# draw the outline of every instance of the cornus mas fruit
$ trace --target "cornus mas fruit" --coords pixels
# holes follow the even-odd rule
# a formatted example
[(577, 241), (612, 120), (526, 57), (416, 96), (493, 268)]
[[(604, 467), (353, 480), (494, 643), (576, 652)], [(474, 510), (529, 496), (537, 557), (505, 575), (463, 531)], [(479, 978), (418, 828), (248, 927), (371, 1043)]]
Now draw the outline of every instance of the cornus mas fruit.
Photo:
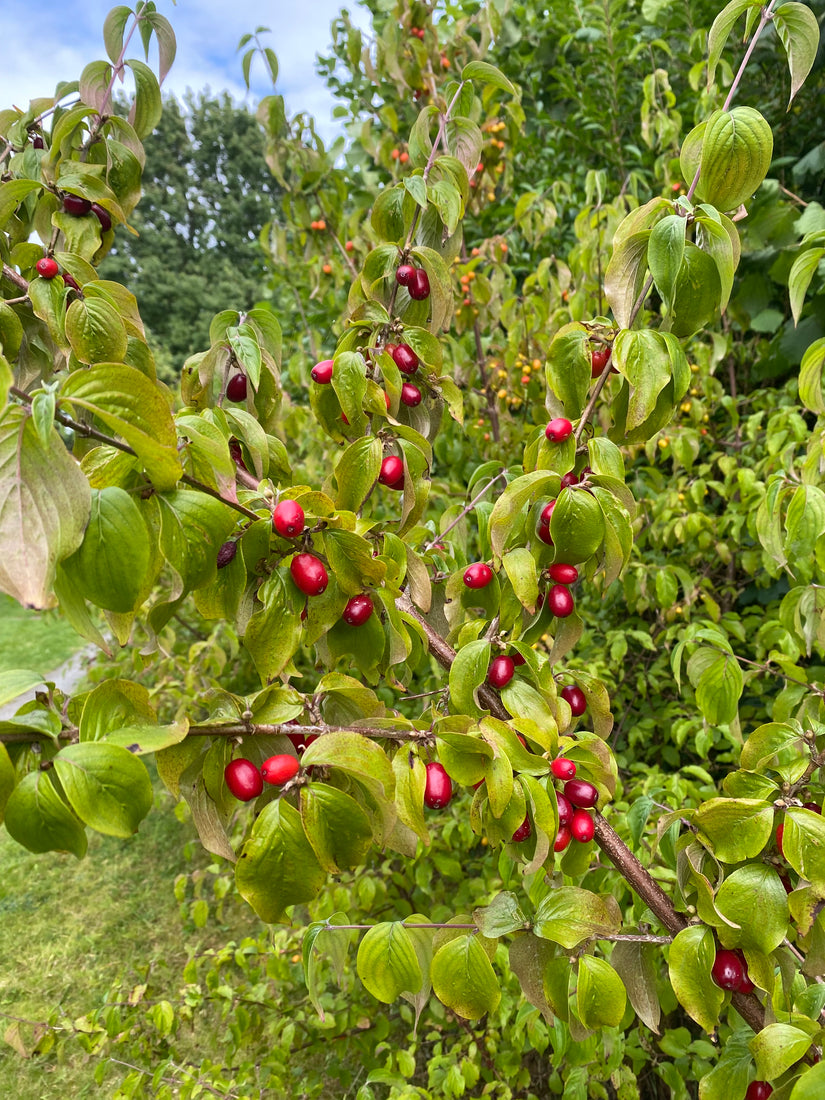
[(572, 715), (575, 717), (581, 716), (586, 711), (587, 707), (586, 699), (583, 692), (579, 687), (570, 685), (563, 688), (560, 694), (568, 703), (570, 707)]
[(48, 279), (54, 278), (58, 273), (59, 267), (56, 261), (50, 257), (42, 257), (35, 265), (37, 273), (43, 278)]
[(230, 762), (226, 767), (224, 772), (226, 785), (233, 796), (242, 801), (250, 801), (260, 795), (263, 789), (263, 779), (259, 770), (251, 761), (245, 758), (239, 758)]
[(512, 658), (505, 655), (494, 658), (489, 667), (487, 679), (489, 684), (494, 687), (499, 689), (504, 687), (512, 680), (515, 670), (515, 665)]
[(749, 1084), (744, 1100), (767, 1100), (773, 1093), (773, 1088), (768, 1082), (762, 1081), (754, 1081)]
[(565, 783), (564, 795), (573, 806), (581, 808), (591, 808), (595, 806), (598, 800), (598, 790), (594, 785), (584, 780), (573, 779)]
[(405, 382), (402, 386), (400, 398), (402, 404), (409, 407), (416, 407), (422, 402), (422, 394), (419, 388), (411, 383)]
[(305, 524), (305, 515), (303, 509), (296, 501), (289, 499), (284, 499), (277, 504), (273, 511), (272, 523), (275, 531), (284, 538), (295, 538), (303, 532)]
[(419, 364), (419, 359), (417, 355), (409, 345), (405, 343), (394, 345), (394, 349), (391, 353), (393, 359), (399, 370), (403, 373), (411, 375), (417, 371)]
[(218, 551), (216, 563), (218, 569), (224, 568), (235, 558), (237, 550), (237, 542), (233, 540), (229, 540), (221, 545)]
[(581, 843), (586, 843), (592, 840), (594, 836), (595, 828), (594, 821), (591, 815), (585, 809), (576, 809), (573, 813), (569, 826), (572, 838)]
[(300, 591), (309, 596), (320, 595), (325, 591), (328, 584), (328, 573), (322, 562), (316, 557), (309, 553), (299, 553), (294, 556), (290, 564), (290, 570), (293, 580)]
[(406, 264), (401, 264), (396, 271), (396, 280), (399, 285), (407, 287), (416, 270), (412, 265)]
[(404, 468), (402, 459), (397, 456), (388, 456), (383, 459), (380, 470), (378, 481), (382, 484), (392, 489), (398, 489), (403, 488), (404, 476)]
[(591, 369), (592, 377), (596, 377), (600, 375), (606, 365), (610, 355), (610, 349), (606, 347), (592, 349), (591, 356)]
[(415, 300), (424, 300), (428, 298), (430, 294), (430, 286), (427, 274), (423, 269), (415, 269), (407, 285), (408, 292), (411, 298)]
[(571, 487), (579, 482), (579, 477), (574, 471), (570, 471), (561, 478), (560, 486), (562, 489)]
[(560, 824), (554, 844), (554, 852), (561, 852), (567, 848), (571, 840), (571, 831), (567, 824)]
[(92, 213), (96, 216), (100, 224), (102, 231), (106, 232), (112, 228), (112, 222), (111, 217), (108, 212), (103, 207), (96, 203), (92, 203), (90, 208)]
[(359, 626), (365, 623), (371, 616), (374, 610), (373, 602), (369, 595), (364, 594), (360, 594), (351, 598), (348, 602), (342, 614), (343, 621), (349, 625), (354, 626)]
[(540, 514), (540, 525), (549, 526), (557, 501), (553, 499), (544, 506)]
[(286, 735), (293, 745), (297, 752), (301, 753), (311, 744), (318, 739), (318, 734), (290, 733)]
[(474, 563), (465, 570), (463, 577), (463, 581), (466, 587), (473, 589), (479, 589), (487, 586), (493, 580), (493, 570), (485, 563)]
[(311, 378), (318, 384), (330, 384), (333, 373), (333, 360), (329, 359), (321, 361), (314, 366), (311, 371)]
[(552, 761), (550, 767), (552, 773), (555, 778), (565, 781), (568, 781), (575, 778), (576, 772), (576, 766), (574, 762), (564, 757), (560, 757)]
[(67, 213), (73, 216), (82, 216), (88, 213), (91, 209), (91, 202), (84, 198), (71, 194), (66, 194), (63, 198), (63, 210)]
[(426, 778), (424, 796), (424, 803), (428, 808), (437, 809), (446, 807), (450, 801), (453, 793), (452, 782), (441, 764), (437, 762), (431, 762), (426, 765)]
[(718, 950), (711, 971), (711, 977), (716, 984), (723, 989), (737, 992), (745, 976), (744, 966), (738, 955), (733, 950)]
[(560, 417), (549, 422), (545, 430), (545, 435), (548, 441), (553, 442), (562, 442), (568, 438), (572, 433), (573, 427), (572, 423), (566, 418)]
[(531, 824), (528, 816), (527, 816), (521, 826), (513, 832), (511, 840), (515, 842), (521, 842), (528, 839), (532, 832)]
[(226, 395), (229, 400), (235, 402), (241, 402), (246, 400), (248, 388), (246, 375), (240, 372), (234, 375), (229, 379), (226, 390)]
[(279, 754), (271, 757), (265, 761), (261, 768), (262, 779), (270, 785), (282, 786), (297, 774), (300, 768), (298, 760), (289, 754)]
[(578, 580), (578, 571), (575, 566), (561, 563), (553, 563), (548, 570), (548, 574), (555, 582), (567, 585), (574, 583)]
[(561, 618), (568, 617), (574, 610), (574, 603), (573, 598), (566, 586), (561, 584), (556, 584), (552, 586), (547, 594), (547, 601), (549, 609), (554, 616)]
[(558, 810), (559, 825), (569, 825), (573, 814), (573, 806), (567, 798), (562, 794), (558, 793), (556, 795)]
[(784, 856), (783, 846), (784, 824), (777, 825), (775, 836), (776, 845), (779, 851), (780, 855)]

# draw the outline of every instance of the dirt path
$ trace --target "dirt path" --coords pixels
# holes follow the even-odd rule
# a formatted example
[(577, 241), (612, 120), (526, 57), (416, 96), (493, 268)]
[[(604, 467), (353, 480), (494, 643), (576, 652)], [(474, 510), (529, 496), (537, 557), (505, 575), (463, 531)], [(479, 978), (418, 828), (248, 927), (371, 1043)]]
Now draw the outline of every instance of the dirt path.
[[(82, 681), (92, 657), (99, 652), (97, 646), (89, 645), (80, 650), (56, 669), (45, 674), (45, 679), (54, 682), (57, 688), (65, 692), (70, 692)], [(35, 691), (31, 691), (17, 698), (4, 706), (0, 706), (0, 721), (10, 718), (26, 700), (34, 698)]]

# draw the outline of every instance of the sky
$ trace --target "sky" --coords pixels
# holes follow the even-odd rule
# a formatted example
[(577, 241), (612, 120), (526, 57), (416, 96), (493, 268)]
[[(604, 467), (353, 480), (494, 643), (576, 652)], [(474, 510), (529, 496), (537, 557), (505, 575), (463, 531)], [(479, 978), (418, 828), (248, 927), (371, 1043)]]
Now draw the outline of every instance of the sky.
[[(331, 40), (330, 23), (343, 6), (348, 8), (353, 22), (366, 30), (370, 15), (353, 0), (177, 0), (156, 0), (156, 9), (170, 20), (177, 38), (177, 57), (163, 87), (180, 97), (186, 89), (228, 90), (235, 100), (254, 107), (260, 97), (272, 91), (261, 58), (255, 58), (251, 74), (252, 92), (245, 93), (237, 45), (241, 36), (261, 25), (270, 27), (273, 33), (262, 37), (263, 43), (274, 48), (280, 64), (277, 91), (285, 97), (288, 115), (304, 110), (315, 116), (320, 134), (328, 141), (340, 131), (331, 116), (333, 101), (315, 70), (315, 54), (326, 53)], [(103, 21), (116, 0), (81, 0), (72, 4), (62, 0), (0, 0), (0, 41), (3, 45), (0, 67), (0, 110), (13, 104), (25, 108), (31, 98), (52, 94), (57, 80), (75, 80), (89, 61), (106, 58), (102, 35)], [(134, 38), (128, 56), (144, 59), (141, 43)]]

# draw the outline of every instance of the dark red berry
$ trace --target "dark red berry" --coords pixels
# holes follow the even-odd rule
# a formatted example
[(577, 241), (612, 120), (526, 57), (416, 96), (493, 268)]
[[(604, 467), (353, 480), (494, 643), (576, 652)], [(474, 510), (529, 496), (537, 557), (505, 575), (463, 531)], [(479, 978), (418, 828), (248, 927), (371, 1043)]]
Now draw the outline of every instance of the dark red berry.
[(751, 1082), (745, 1095), (745, 1100), (767, 1100), (773, 1093), (773, 1088), (768, 1082), (760, 1081)]
[(538, 538), (547, 545), (552, 546), (553, 544), (553, 540), (550, 531), (549, 525), (541, 523), (540, 522), (536, 530)]
[(567, 824), (560, 824), (554, 844), (554, 852), (561, 852), (567, 848), (571, 840), (571, 830)]
[(392, 357), (399, 370), (403, 373), (411, 375), (417, 371), (419, 364), (419, 358), (411, 347), (405, 343), (400, 343), (393, 348)]
[(561, 697), (567, 701), (570, 707), (573, 717), (579, 717), (587, 710), (587, 704), (585, 696), (581, 689), (576, 686), (570, 685), (563, 688), (561, 692)]
[(569, 420), (563, 417), (559, 417), (549, 422), (545, 430), (545, 435), (548, 441), (559, 443), (564, 441), (572, 434), (573, 426)]
[(721, 988), (732, 991), (739, 989), (745, 974), (742, 962), (736, 953), (731, 950), (718, 950), (711, 971), (712, 980)]
[(228, 788), (235, 797), (242, 801), (250, 801), (260, 795), (263, 789), (263, 779), (259, 770), (250, 760), (243, 758), (237, 758), (229, 763), (225, 769), (225, 781)]
[(112, 227), (112, 220), (110, 214), (103, 207), (96, 203), (92, 203), (90, 208), (97, 218), (103, 232), (109, 231)]
[(478, 589), (486, 587), (493, 580), (493, 570), (485, 563), (479, 562), (468, 566), (463, 575), (463, 581), (466, 587), (473, 589)]
[(41, 150), (45, 148), (45, 144), (44, 140), (42, 136), (37, 134), (32, 137), (32, 145), (34, 149)]
[(591, 355), (591, 371), (592, 377), (598, 377), (602, 372), (610, 357), (611, 351), (610, 347), (600, 347), (592, 350)]
[(392, 489), (402, 489), (404, 482), (404, 469), (403, 460), (397, 456), (388, 456), (383, 459), (378, 479), (380, 483)]
[(319, 734), (310, 734), (306, 735), (297, 733), (288, 733), (287, 736), (295, 748), (297, 752), (301, 753), (312, 743), (318, 739)]
[(554, 777), (564, 781), (568, 781), (575, 778), (577, 769), (576, 765), (573, 761), (563, 757), (560, 757), (553, 760), (550, 765), (551, 771)]
[(437, 809), (446, 807), (450, 801), (453, 793), (452, 782), (442, 765), (436, 761), (426, 764), (426, 777), (424, 797), (424, 803), (428, 808)]
[(424, 300), (428, 298), (430, 294), (430, 286), (427, 274), (423, 269), (415, 269), (413, 274), (410, 278), (407, 287), (410, 297), (415, 300)]
[(354, 626), (359, 626), (363, 624), (370, 618), (374, 610), (373, 600), (367, 594), (360, 594), (351, 598), (348, 602), (342, 614), (343, 621), (349, 625)]
[(300, 769), (300, 765), (297, 759), (289, 754), (279, 754), (271, 757), (265, 761), (261, 768), (261, 774), (264, 781), (271, 785), (282, 786), (296, 775)]
[(523, 822), (512, 835), (512, 841), (517, 842), (522, 842), (528, 838), (532, 832), (531, 824), (528, 816), (526, 816)]
[(584, 809), (576, 809), (573, 813), (570, 823), (570, 829), (573, 839), (581, 843), (586, 843), (592, 840), (594, 836), (595, 828), (594, 821), (591, 815)]
[(573, 806), (581, 808), (591, 808), (595, 806), (598, 800), (598, 790), (594, 785), (584, 780), (573, 779), (565, 783), (564, 794)]
[(301, 506), (295, 500), (285, 499), (278, 503), (273, 511), (272, 521), (274, 528), (279, 535), (286, 538), (296, 538), (303, 532), (305, 524), (305, 515)]
[(62, 277), (66, 286), (80, 293), (80, 286), (73, 276), (67, 272), (63, 272)]
[(42, 257), (35, 265), (37, 273), (43, 278), (50, 280), (58, 274), (59, 267), (56, 261), (50, 257)]
[(556, 499), (553, 499), (544, 506), (540, 514), (540, 525), (549, 526), (553, 512), (557, 503)]
[(526, 662), (526, 658), (521, 654), (517, 652), (511, 653), (511, 657), (513, 664), (517, 667), (523, 666)]
[(237, 552), (237, 542), (233, 540), (229, 540), (222, 544), (218, 551), (217, 558), (217, 568), (221, 569), (228, 565), (234, 558)]
[(579, 576), (578, 571), (575, 566), (561, 563), (554, 563), (548, 568), (548, 573), (551, 578), (558, 583), (569, 585), (576, 582)]
[(780, 854), (784, 857), (783, 844), (784, 824), (777, 825), (775, 836), (776, 844)]
[(569, 616), (574, 610), (574, 603), (573, 598), (566, 586), (561, 584), (555, 584), (550, 589), (547, 595), (547, 600), (548, 606), (552, 614), (556, 617), (563, 618)]
[(560, 825), (568, 825), (572, 818), (573, 810), (573, 806), (563, 794), (557, 792), (556, 796), (558, 808), (558, 817)]
[(73, 194), (65, 194), (63, 200), (63, 208), (66, 213), (75, 216), (81, 216), (87, 214), (91, 209), (91, 201)]
[(238, 440), (234, 439), (230, 439), (229, 444), (229, 451), (231, 459), (244, 470), (248, 472), (248, 470), (244, 462), (242, 449)]
[(229, 379), (226, 391), (226, 395), (229, 400), (235, 402), (241, 402), (246, 400), (248, 390), (247, 377), (242, 372), (238, 372)]
[(330, 384), (333, 373), (333, 360), (329, 359), (321, 361), (314, 366), (311, 371), (311, 378), (318, 384)]
[(326, 590), (329, 578), (326, 568), (318, 558), (309, 553), (299, 553), (294, 556), (290, 564), (290, 570), (293, 580), (300, 591), (309, 596), (320, 595)]
[(487, 679), (489, 684), (494, 687), (500, 689), (504, 687), (512, 680), (515, 670), (515, 666), (511, 657), (505, 655), (501, 655), (493, 659), (489, 667)]
[(403, 404), (409, 407), (416, 407), (422, 402), (422, 394), (420, 389), (412, 383), (403, 382), (400, 399)]
[(395, 277), (398, 284), (402, 286), (408, 286), (410, 281), (414, 274), (415, 269), (412, 265), (406, 264), (402, 264), (397, 268)]
[(562, 489), (571, 487), (579, 482), (579, 477), (574, 471), (570, 471), (561, 477), (561, 487)]
[(822, 809), (818, 803), (810, 801), (802, 803), (803, 808), (808, 809), (815, 813), (820, 814), (822, 813)]

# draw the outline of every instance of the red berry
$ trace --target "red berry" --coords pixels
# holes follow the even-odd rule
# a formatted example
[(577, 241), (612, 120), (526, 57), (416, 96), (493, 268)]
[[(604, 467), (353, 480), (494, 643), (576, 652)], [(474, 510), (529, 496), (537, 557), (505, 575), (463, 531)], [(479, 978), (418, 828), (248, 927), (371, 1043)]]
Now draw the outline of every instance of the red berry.
[(321, 361), (314, 366), (311, 371), (311, 378), (318, 384), (330, 384), (333, 373), (333, 360), (329, 359)]
[(238, 439), (230, 439), (229, 444), (229, 450), (230, 456), (234, 462), (244, 470), (248, 472), (248, 470), (244, 462), (242, 449)]
[(732, 991), (738, 990), (745, 975), (743, 963), (733, 950), (718, 950), (711, 971), (712, 980), (721, 988)]
[(602, 347), (591, 350), (591, 371), (592, 377), (598, 377), (602, 372), (607, 363), (611, 353), (611, 349), (607, 347)]
[(775, 837), (776, 844), (780, 854), (784, 857), (783, 845), (784, 823), (777, 826)]
[(403, 373), (411, 375), (417, 371), (419, 364), (419, 358), (412, 348), (407, 343), (402, 343), (395, 345), (391, 356), (399, 370)]
[(561, 563), (554, 563), (549, 567), (548, 572), (549, 576), (555, 581), (562, 584), (569, 585), (576, 582), (579, 576), (578, 571), (575, 566)]
[(452, 782), (441, 764), (437, 762), (431, 762), (426, 765), (426, 777), (424, 797), (424, 803), (428, 808), (437, 809), (446, 807), (450, 801), (453, 793)]
[(576, 809), (573, 813), (570, 824), (570, 831), (574, 839), (581, 843), (586, 843), (592, 840), (594, 836), (595, 828), (594, 821), (591, 815), (584, 809)]
[(64, 272), (62, 276), (64, 282), (66, 286), (80, 293), (80, 286), (73, 276), (67, 272)]
[(228, 565), (234, 558), (237, 552), (237, 541), (230, 540), (223, 543), (218, 551), (216, 564), (218, 569), (221, 569)]
[(463, 578), (465, 586), (471, 589), (478, 589), (486, 587), (493, 580), (493, 570), (485, 563), (478, 562), (468, 566), (464, 573)]
[(554, 852), (561, 852), (567, 848), (571, 839), (571, 832), (569, 826), (561, 823), (554, 843)]
[(285, 499), (278, 503), (273, 511), (272, 520), (274, 528), (278, 534), (285, 538), (296, 538), (303, 532), (305, 524), (305, 515), (303, 509), (295, 500)]
[(32, 139), (32, 145), (34, 149), (41, 150), (45, 148), (45, 143), (43, 137), (39, 135), (34, 135)]
[(774, 1090), (768, 1082), (760, 1081), (751, 1082), (745, 1095), (745, 1100), (767, 1100), (772, 1094)]
[(422, 402), (422, 394), (420, 389), (412, 383), (403, 382), (400, 399), (403, 404), (409, 407), (416, 407)]
[(427, 274), (423, 269), (415, 269), (408, 283), (408, 292), (411, 298), (415, 300), (424, 300), (428, 298), (430, 294), (430, 286)]
[(545, 434), (548, 441), (560, 443), (564, 441), (572, 434), (573, 426), (569, 420), (563, 417), (559, 417), (549, 422), (545, 430)]
[(383, 459), (378, 479), (380, 483), (392, 489), (402, 489), (404, 481), (404, 467), (402, 459), (397, 456), (388, 456)]
[(526, 662), (526, 658), (517, 651), (510, 655), (514, 665), (517, 667), (523, 666)]
[(97, 218), (101, 226), (103, 232), (109, 231), (112, 227), (112, 222), (110, 214), (103, 207), (96, 203), (92, 203), (90, 208)]
[(91, 209), (91, 201), (73, 194), (65, 194), (63, 200), (63, 210), (67, 213), (74, 216), (81, 216), (87, 214)]
[(532, 832), (531, 824), (528, 816), (526, 816), (523, 822), (512, 835), (512, 841), (517, 842), (521, 842), (529, 838)]
[(318, 558), (309, 553), (299, 553), (294, 556), (290, 564), (290, 570), (293, 580), (300, 591), (309, 596), (320, 595), (326, 590), (329, 578), (326, 568)]
[(561, 697), (567, 701), (570, 706), (573, 717), (579, 717), (586, 711), (587, 705), (585, 695), (579, 687), (571, 685), (563, 688), (561, 692)]
[(297, 752), (301, 753), (311, 744), (318, 739), (319, 734), (310, 734), (306, 735), (297, 733), (290, 733), (286, 735), (295, 748)]
[(245, 802), (250, 801), (260, 795), (263, 789), (263, 779), (259, 770), (250, 760), (243, 758), (237, 758), (229, 763), (225, 769), (225, 782), (231, 793), (238, 799)]
[(374, 610), (373, 602), (369, 595), (364, 594), (360, 594), (351, 598), (348, 602), (342, 614), (343, 621), (349, 625), (354, 626), (359, 626), (364, 624), (371, 616)]
[(809, 801), (802, 804), (803, 808), (806, 808), (817, 814), (821, 814), (822, 810), (819, 804), (815, 802)]
[(58, 273), (59, 267), (56, 261), (50, 257), (42, 257), (35, 265), (37, 273), (42, 277), (46, 279), (53, 279)]
[(574, 610), (574, 603), (573, 598), (566, 586), (561, 584), (555, 584), (550, 589), (547, 595), (548, 606), (552, 614), (556, 617), (563, 618), (569, 616)]
[(501, 655), (493, 659), (489, 667), (487, 678), (488, 683), (492, 686), (500, 689), (504, 687), (512, 680), (515, 670), (515, 666), (511, 657), (505, 655)]
[(574, 471), (570, 471), (561, 478), (561, 487), (562, 489), (571, 487), (579, 482), (579, 477)]
[(557, 792), (556, 796), (558, 808), (558, 817), (560, 825), (568, 825), (572, 817), (573, 811), (573, 807), (569, 800), (562, 794)]
[(298, 760), (290, 754), (279, 754), (271, 757), (265, 761), (261, 768), (261, 774), (264, 781), (271, 785), (282, 786), (296, 775), (300, 768)]
[(574, 779), (577, 771), (575, 763), (567, 758), (561, 757), (552, 761), (550, 765), (551, 771), (555, 778), (565, 781)]
[(549, 526), (553, 512), (557, 502), (554, 498), (544, 506), (540, 514), (540, 524), (544, 526)]
[(573, 806), (581, 808), (591, 808), (595, 806), (598, 800), (598, 790), (594, 785), (584, 780), (573, 779), (565, 783), (564, 794)]
[(411, 265), (407, 264), (402, 264), (397, 268), (395, 277), (398, 284), (402, 286), (408, 286), (415, 272), (415, 268)]
[(549, 525), (540, 522), (536, 530), (537, 530), (537, 535), (540, 540), (549, 546), (553, 546), (553, 540), (550, 531)]
[(235, 402), (241, 402), (246, 400), (248, 387), (246, 375), (240, 372), (234, 375), (229, 380), (226, 391), (226, 395), (229, 400)]

